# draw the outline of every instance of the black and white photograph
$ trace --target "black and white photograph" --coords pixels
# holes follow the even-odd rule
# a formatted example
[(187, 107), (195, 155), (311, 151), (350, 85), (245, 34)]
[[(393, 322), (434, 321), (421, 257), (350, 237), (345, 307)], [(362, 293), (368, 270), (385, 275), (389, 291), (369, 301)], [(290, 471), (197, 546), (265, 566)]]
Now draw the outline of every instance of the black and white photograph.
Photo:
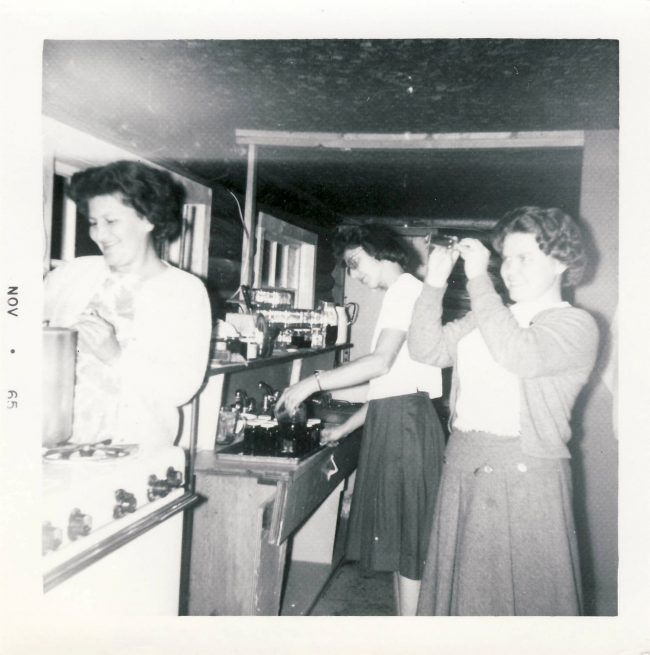
[[(13, 482), (3, 503), (7, 512), (6, 607), (19, 618), (8, 632), (8, 654), (38, 652), (50, 642), (55, 653), (258, 652), (263, 648), (316, 652), (567, 652), (648, 655), (650, 634), (642, 625), (649, 609), (648, 502), (644, 401), (647, 343), (636, 345), (647, 309), (643, 284), (644, 202), (634, 195), (644, 160), (630, 161), (647, 127), (648, 52), (641, 37), (649, 18), (646, 6), (607, 25), (607, 5), (580, 29), (424, 30), (363, 29), (370, 12), (352, 15), (355, 29), (264, 28), (236, 29), (232, 19), (217, 29), (175, 30), (169, 14), (153, 12), (163, 29), (104, 29), (80, 10), (78, 25), (29, 27), (30, 67), (7, 99), (2, 197), (11, 198), (3, 218), (3, 460)], [(17, 98), (29, 98), (26, 126), (15, 124)], [(14, 36), (4, 46), (7, 79), (19, 78), (9, 60)]]

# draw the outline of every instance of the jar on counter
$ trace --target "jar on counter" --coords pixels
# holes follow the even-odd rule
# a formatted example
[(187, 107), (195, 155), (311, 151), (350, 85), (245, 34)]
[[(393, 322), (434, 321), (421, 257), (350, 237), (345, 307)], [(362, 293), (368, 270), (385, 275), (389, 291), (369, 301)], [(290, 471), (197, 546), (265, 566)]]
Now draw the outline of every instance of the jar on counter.
[(245, 340), (246, 354), (246, 360), (248, 361), (256, 359), (258, 356), (258, 345), (257, 341), (253, 339)]
[(308, 419), (307, 424), (307, 437), (309, 444), (311, 448), (316, 447), (320, 445), (320, 441), (322, 424), (321, 419)]

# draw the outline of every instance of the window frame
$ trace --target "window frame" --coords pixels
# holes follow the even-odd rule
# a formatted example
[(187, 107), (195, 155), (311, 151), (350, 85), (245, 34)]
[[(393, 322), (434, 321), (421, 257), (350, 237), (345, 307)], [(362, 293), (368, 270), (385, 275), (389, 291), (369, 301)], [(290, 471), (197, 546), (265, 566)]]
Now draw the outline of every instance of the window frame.
[[(253, 285), (258, 288), (264, 286), (292, 289), (295, 293), (294, 308), (312, 309), (314, 305), (316, 273), (316, 257), (318, 241), (317, 234), (294, 225), (264, 212), (259, 212), (257, 216), (255, 236), (255, 250), (253, 272)], [(278, 280), (276, 274), (277, 253), (280, 248), (284, 254), (282, 258), (283, 266)], [(271, 244), (269, 251), (270, 262), (265, 261), (264, 246), (265, 240)], [(270, 274), (266, 279), (264, 274), (267, 269)]]

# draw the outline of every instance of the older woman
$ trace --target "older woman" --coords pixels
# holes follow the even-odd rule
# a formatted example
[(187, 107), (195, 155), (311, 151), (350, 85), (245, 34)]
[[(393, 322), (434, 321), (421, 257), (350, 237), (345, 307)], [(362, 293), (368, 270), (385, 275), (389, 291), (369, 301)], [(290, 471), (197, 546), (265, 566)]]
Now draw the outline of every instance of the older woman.
[(385, 228), (351, 227), (340, 231), (335, 241), (335, 249), (342, 258), (351, 276), (369, 288), (383, 291), (383, 299), (374, 334), (372, 352), (342, 366), (305, 379), (286, 389), (278, 401), (277, 407), (285, 406), (290, 412), (308, 396), (320, 390), (332, 390), (369, 382), (368, 402), (342, 425), (323, 431), (323, 441), (334, 443), (363, 424), (364, 429), (352, 503), (346, 555), (349, 559), (360, 560), (361, 570), (394, 572), (397, 612), (405, 616), (415, 613), (444, 449), (444, 434), (431, 400), (443, 393), (440, 368), (420, 364), (410, 357), (406, 345), (406, 337), (413, 307), (423, 284), (408, 272), (409, 256), (404, 246), (395, 234)]
[(120, 161), (103, 166), (90, 168), (73, 175), (68, 192), (82, 214), (87, 218), (90, 236), (102, 252), (101, 256), (80, 257), (55, 269), (45, 279), (45, 318), (51, 325), (78, 329), (78, 353), (72, 441), (85, 442), (107, 439), (150, 446), (172, 444), (178, 432), (179, 418), (178, 407), (191, 399), (201, 385), (207, 364), (211, 326), (210, 306), (206, 290), (199, 278), (173, 267), (159, 258), (157, 247), (162, 241), (174, 239), (180, 231), (185, 190), (169, 173), (138, 162)]
[[(417, 360), (442, 367), (454, 366), (450, 401), (452, 430), (448, 443), (425, 570), (421, 587), (419, 613), (427, 615), (576, 615), (581, 613), (580, 571), (572, 507), (572, 487), (567, 442), (571, 436), (571, 409), (595, 362), (598, 338), (596, 323), (588, 313), (562, 300), (562, 289), (579, 283), (587, 260), (579, 226), (561, 210), (522, 206), (505, 215), (495, 228), (493, 244), (502, 257), (501, 275), (513, 304), (505, 307), (487, 273), (489, 251), (476, 239), (462, 239), (455, 252), (435, 248), (430, 257), (423, 291), (415, 306), (408, 342), (411, 355)], [(449, 275), (458, 256), (464, 260), (472, 311), (460, 320), (441, 325), (442, 300)]]

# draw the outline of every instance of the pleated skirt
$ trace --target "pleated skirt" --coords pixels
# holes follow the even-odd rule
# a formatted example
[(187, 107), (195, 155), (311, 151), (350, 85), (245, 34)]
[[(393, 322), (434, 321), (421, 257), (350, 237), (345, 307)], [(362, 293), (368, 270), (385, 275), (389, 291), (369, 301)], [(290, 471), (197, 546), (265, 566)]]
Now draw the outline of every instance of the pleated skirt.
[(380, 571), (395, 571), (410, 579), (419, 580), (422, 574), (432, 522), (444, 451), (444, 433), (431, 400), (425, 392), (370, 401), (364, 428), (352, 501), (346, 552), (347, 559), (359, 560), (361, 572)]
[(494, 616), (499, 615), (580, 615), (583, 607), (577, 542), (572, 506), (572, 486), (569, 460), (537, 458), (523, 455), (518, 438), (506, 439), (486, 433), (453, 431), (448, 443), (420, 594), (418, 615)]

